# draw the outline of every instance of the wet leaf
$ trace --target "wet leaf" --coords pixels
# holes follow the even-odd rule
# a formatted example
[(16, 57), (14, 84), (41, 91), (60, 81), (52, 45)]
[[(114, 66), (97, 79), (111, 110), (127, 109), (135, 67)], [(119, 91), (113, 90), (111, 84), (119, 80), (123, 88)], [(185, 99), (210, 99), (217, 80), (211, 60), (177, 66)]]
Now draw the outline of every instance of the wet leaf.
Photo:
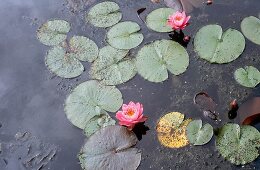
[(182, 11), (182, 5), (179, 0), (164, 0), (165, 5), (170, 8), (174, 9), (174, 11)]
[(99, 55), (98, 59), (95, 61), (91, 68), (91, 72), (92, 78), (100, 80), (104, 83), (108, 85), (117, 85), (126, 82), (132, 78), (136, 75), (136, 70), (135, 63), (129, 58), (125, 58), (129, 51), (127, 50), (122, 50), (116, 49), (110, 46), (106, 46), (101, 49)]
[(84, 130), (84, 134), (88, 137), (89, 137), (97, 131), (100, 130), (100, 129), (110, 125), (115, 125), (116, 121), (109, 116), (110, 115), (105, 112), (99, 115), (97, 115), (92, 118), (87, 122), (85, 127)]
[(127, 128), (122, 126), (108, 126), (98, 131), (89, 138), (83, 146), (79, 155), (80, 162), (83, 169), (94, 170), (98, 170), (102, 169), (111, 170), (121, 169), (128, 170), (136, 170), (140, 164), (141, 158), (141, 154), (138, 149), (133, 147), (137, 142), (138, 140), (135, 134), (131, 131), (127, 130)]
[(120, 21), (122, 17), (122, 13), (120, 11), (120, 7), (115, 2), (105, 1), (106, 2), (99, 3), (93, 7), (91, 8), (86, 17), (86, 21), (88, 21), (92, 24), (97, 27), (102, 27), (107, 28), (105, 27), (110, 27), (116, 24)]
[(186, 129), (187, 125), (191, 122), (191, 119), (188, 119), (184, 120), (184, 114), (182, 114), (178, 112), (173, 112), (169, 113), (160, 118), (159, 123), (158, 121), (156, 129), (157, 133), (158, 139), (162, 145), (163, 145), (170, 148), (178, 148), (183, 147), (189, 144), (186, 134)]
[(189, 57), (187, 52), (184, 47), (183, 47), (179, 44), (173, 41), (169, 40), (158, 40), (150, 44), (146, 45), (138, 52), (136, 64), (138, 72), (141, 76), (148, 80), (152, 82), (161, 82), (167, 79), (168, 78), (168, 74), (167, 70), (169, 70), (172, 74), (177, 75), (181, 74), (186, 71), (187, 68), (189, 64)]
[(83, 129), (90, 120), (92, 118), (95, 116), (99, 115), (105, 111), (111, 112), (115, 112), (121, 107), (123, 102), (121, 93), (116, 87), (112, 86), (105, 86), (100, 84), (96, 81), (95, 80), (91, 80), (82, 83), (77, 86), (67, 98), (65, 102), (65, 112), (67, 117), (71, 122), (74, 125), (82, 129)]
[(205, 0), (180, 0), (183, 10), (187, 13), (188, 13), (192, 12), (194, 8), (198, 8), (202, 6), (203, 6), (203, 5), (205, 2)]
[(253, 16), (249, 16), (249, 17), (244, 18), (241, 23), (241, 28), (242, 32), (245, 36), (247, 38), (254, 43), (260, 45), (260, 19)]
[(171, 8), (160, 8), (158, 9), (157, 9), (148, 14), (147, 18), (146, 16), (146, 21), (148, 28), (149, 28), (157, 32), (171, 32), (172, 30), (173, 29), (169, 26), (167, 24), (168, 17), (173, 14), (173, 13), (177, 11)]
[(251, 88), (256, 87), (260, 82), (260, 73), (258, 69), (252, 66), (245, 66), (245, 68), (240, 68), (235, 71), (234, 75), (237, 82), (243, 86)]
[(76, 54), (76, 56), (75, 57), (80, 60), (83, 61), (93, 62), (97, 57), (98, 55), (98, 48), (94, 41), (91, 40), (83, 36), (73, 36), (70, 40), (69, 44), (72, 52)]
[(119, 49), (131, 49), (137, 47), (143, 40), (143, 34), (139, 33), (140, 29), (140, 27), (137, 23), (129, 21), (124, 21), (126, 22), (122, 22), (115, 25), (107, 32), (107, 42), (113, 47)]
[(203, 145), (209, 142), (211, 139), (213, 135), (213, 127), (209, 124), (208, 123), (202, 126), (202, 120), (192, 120), (188, 125), (186, 131), (189, 142), (195, 145)]
[(37, 36), (40, 42), (44, 44), (44, 45), (53, 46), (57, 45), (66, 40), (67, 36), (67, 34), (70, 30), (70, 25), (67, 21), (61, 20), (52, 20), (48, 21), (42, 25), (40, 27), (37, 31)]
[(195, 51), (198, 53), (199, 57), (208, 61), (211, 63), (217, 63), (219, 64), (228, 63), (236, 59), (241, 55), (244, 50), (245, 46), (245, 40), (243, 35), (238, 31), (234, 29), (229, 29), (223, 33), (222, 30), (221, 26), (217, 25), (208, 25), (203, 27), (197, 32), (195, 37), (194, 42)]
[(216, 142), (216, 146), (221, 155), (226, 159), (232, 163), (238, 165), (243, 165), (249, 163), (253, 161), (259, 156), (258, 149), (260, 146), (260, 134), (257, 129), (253, 127), (248, 125), (244, 125), (240, 127), (239, 126), (238, 124), (233, 124), (229, 123), (229, 124), (224, 125), (220, 130), (218, 134)]
[(67, 78), (73, 78), (79, 76), (84, 70), (84, 68), (80, 61), (77, 59), (75, 54), (71, 53), (67, 53), (65, 49), (61, 47), (57, 46), (55, 47), (54, 47), (50, 50), (49, 51), (45, 59), (45, 63), (49, 70), (55, 74), (60, 77)]

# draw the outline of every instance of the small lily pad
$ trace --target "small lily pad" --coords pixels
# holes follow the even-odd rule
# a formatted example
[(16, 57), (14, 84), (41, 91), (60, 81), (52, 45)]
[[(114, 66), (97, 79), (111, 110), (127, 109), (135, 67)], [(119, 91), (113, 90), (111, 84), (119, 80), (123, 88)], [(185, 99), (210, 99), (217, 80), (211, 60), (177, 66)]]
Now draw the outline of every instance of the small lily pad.
[(86, 126), (87, 122), (89, 122), (93, 117), (101, 114), (105, 111), (111, 112), (115, 112), (121, 107), (123, 103), (122, 96), (121, 92), (115, 87), (113, 86), (105, 86), (100, 84), (96, 81), (95, 80), (91, 80), (83, 83), (77, 86), (67, 98), (65, 102), (65, 112), (67, 116), (67, 117), (71, 122), (74, 125), (82, 129)]
[(71, 51), (76, 54), (76, 58), (82, 61), (85, 61), (92, 62), (97, 58), (98, 54), (98, 48), (95, 42), (83, 36), (74, 36), (70, 39), (69, 43)]
[(213, 127), (209, 124), (208, 123), (202, 126), (202, 120), (192, 120), (188, 125), (186, 131), (189, 142), (195, 145), (203, 145), (209, 142), (211, 139), (213, 135)]
[(79, 76), (84, 70), (84, 68), (80, 61), (77, 59), (75, 54), (71, 53), (67, 53), (65, 49), (59, 46), (55, 46), (50, 50), (49, 51), (45, 59), (46, 66), (47, 66), (49, 70), (55, 74), (60, 77), (67, 78), (73, 78)]
[(105, 112), (99, 115), (97, 115), (92, 118), (87, 122), (85, 127), (84, 130), (84, 134), (88, 137), (89, 137), (97, 131), (100, 130), (100, 129), (110, 125), (115, 125), (116, 123), (116, 121), (110, 117), (108, 113)]
[(187, 68), (189, 64), (189, 57), (187, 52), (184, 47), (183, 47), (179, 44), (176, 42), (169, 40), (158, 40), (150, 44), (146, 45), (139, 51), (137, 56), (136, 59), (136, 66), (139, 74), (146, 79), (152, 82), (161, 82), (167, 79), (168, 78), (168, 74), (167, 70), (169, 70), (172, 74), (177, 75), (181, 74), (186, 71)]
[(70, 25), (67, 21), (61, 20), (52, 20), (48, 21), (42, 25), (40, 27), (37, 31), (37, 36), (40, 42), (44, 44), (44, 45), (53, 46), (57, 45), (66, 40), (67, 36), (67, 34), (70, 30)]
[(245, 46), (245, 41), (244, 37), (241, 32), (238, 31), (234, 29), (229, 29), (223, 33), (222, 30), (221, 26), (217, 25), (208, 25), (203, 27), (197, 32), (195, 37), (194, 42), (195, 51), (198, 53), (199, 57), (208, 61), (211, 63), (216, 63), (220, 64), (224, 63), (228, 63), (236, 59), (241, 55), (244, 50)]
[(167, 21), (170, 15), (177, 11), (171, 8), (160, 8), (153, 11), (146, 17), (146, 21), (148, 28), (149, 28), (157, 32), (171, 32), (172, 30), (172, 28), (171, 27), (167, 25)]
[(189, 144), (186, 134), (186, 129), (187, 125), (191, 122), (191, 119), (188, 119), (184, 120), (184, 114), (182, 114), (178, 112), (172, 112), (170, 113), (169, 113), (160, 118), (159, 122), (157, 124), (156, 128), (158, 139), (162, 145), (163, 145), (170, 148), (178, 148), (183, 147)]
[(249, 163), (253, 161), (259, 156), (258, 149), (260, 146), (260, 134), (258, 130), (252, 126), (246, 125), (239, 126), (238, 124), (234, 124), (230, 123), (225, 125), (219, 130), (216, 142), (216, 146), (221, 155), (226, 159), (232, 163), (238, 165), (243, 165)]
[(104, 1), (106, 2), (99, 3), (93, 7), (91, 8), (86, 17), (86, 20), (90, 22), (92, 24), (97, 27), (102, 27), (107, 28), (105, 27), (110, 27), (116, 24), (120, 21), (122, 17), (122, 13), (120, 12), (120, 8), (117, 3), (108, 1)]
[(108, 126), (101, 129), (91, 136), (90, 137), (83, 146), (79, 154), (79, 158), (81, 165), (83, 169), (92, 170), (102, 170), (100, 169), (109, 170), (136, 170), (140, 164), (141, 158), (141, 152), (137, 148), (132, 147), (135, 146), (138, 140), (136, 136), (133, 132), (128, 130), (126, 127), (120, 126)]
[(122, 22), (115, 25), (107, 32), (107, 42), (113, 47), (119, 49), (131, 49), (137, 47), (143, 40), (143, 34), (138, 32), (140, 31), (140, 27), (137, 23), (129, 21), (124, 21), (126, 22)]
[(243, 86), (251, 88), (256, 87), (260, 82), (260, 74), (259, 70), (252, 66), (247, 66), (244, 68), (240, 68), (235, 71), (234, 75), (237, 82)]
[(241, 29), (246, 38), (247, 38), (254, 43), (260, 45), (260, 19), (253, 16), (249, 16), (249, 17), (244, 18), (241, 23)]
[(116, 49), (110, 46), (106, 46), (101, 49), (99, 55), (98, 59), (95, 61), (91, 68), (91, 72), (92, 78), (100, 80), (104, 83), (108, 85), (115, 85), (120, 84), (126, 82), (132, 78), (136, 75), (136, 71), (135, 64), (130, 58), (125, 58), (127, 54), (130, 51), (126, 50), (122, 50)]

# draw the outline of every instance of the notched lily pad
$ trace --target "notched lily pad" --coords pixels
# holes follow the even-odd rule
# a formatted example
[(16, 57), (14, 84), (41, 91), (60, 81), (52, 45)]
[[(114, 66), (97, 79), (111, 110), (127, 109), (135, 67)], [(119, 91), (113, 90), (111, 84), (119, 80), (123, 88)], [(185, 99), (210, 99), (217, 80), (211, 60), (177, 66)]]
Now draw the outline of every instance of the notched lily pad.
[(247, 38), (254, 43), (260, 45), (260, 19), (253, 16), (249, 16), (249, 17), (244, 18), (241, 23), (241, 28), (242, 32), (245, 36)]
[(111, 112), (115, 112), (121, 107), (123, 103), (122, 96), (121, 92), (115, 87), (113, 86), (105, 86), (100, 84), (96, 81), (95, 80), (91, 80), (85, 82), (78, 85), (67, 98), (65, 102), (65, 112), (67, 117), (71, 122), (74, 125), (82, 129), (86, 126), (87, 122), (89, 122), (93, 117), (101, 114), (105, 111)]
[(128, 170), (136, 170), (140, 164), (141, 158), (141, 154), (139, 150), (132, 146), (135, 146), (138, 140), (136, 136), (133, 132), (128, 130), (126, 127), (120, 126), (108, 126), (98, 131), (89, 138), (83, 146), (79, 155), (80, 162), (83, 169), (92, 170), (98, 170), (102, 169), (111, 170), (121, 169)]
[(115, 25), (107, 32), (107, 42), (113, 47), (119, 49), (131, 49), (137, 47), (143, 40), (143, 34), (139, 32), (141, 28), (140, 27), (137, 23), (129, 21), (124, 21), (126, 22), (122, 22)]
[(241, 32), (238, 31), (234, 29), (229, 29), (223, 33), (222, 30), (221, 26), (217, 25), (208, 25), (203, 27), (197, 32), (195, 37), (194, 42), (195, 51), (198, 53), (199, 57), (208, 61), (211, 63), (216, 63), (220, 64), (224, 63), (228, 63), (236, 59), (241, 55), (244, 50), (245, 46), (245, 41), (244, 37)]
[(110, 27), (116, 24), (120, 21), (122, 17), (122, 13), (120, 12), (120, 8), (117, 3), (108, 1), (107, 1), (100, 3), (91, 8), (87, 15), (86, 14), (86, 19), (87, 23), (88, 21), (92, 24), (97, 27), (102, 27), (107, 28), (105, 27)]
[(67, 34), (70, 30), (70, 25), (67, 21), (61, 20), (52, 20), (48, 21), (42, 25), (40, 27), (37, 31), (37, 37), (41, 43), (45, 44), (43, 45), (53, 46), (57, 45), (66, 40), (67, 36)]
[(154, 82), (161, 82), (167, 79), (168, 77), (168, 69), (172, 74), (176, 75), (183, 74), (181, 73), (185, 72), (189, 64), (189, 57), (187, 52), (184, 47), (183, 47), (179, 44), (176, 42), (169, 40), (158, 40), (150, 44), (146, 45), (139, 51), (137, 56), (136, 59), (136, 66), (139, 74), (143, 77), (149, 81)]
[(106, 46), (101, 49), (99, 55), (98, 59), (94, 62), (91, 68), (90, 74), (91, 74), (93, 79), (103, 80), (102, 81), (102, 82), (108, 85), (117, 85), (126, 82), (135, 76), (137, 71), (136, 70), (135, 64), (133, 60), (129, 58), (125, 58), (129, 51), (127, 50), (122, 50), (116, 49), (110, 46)]
[(217, 139), (216, 142), (216, 146), (221, 155), (232, 163), (238, 165), (243, 165), (249, 163), (253, 161), (259, 156), (258, 149), (260, 146), (260, 134), (258, 130), (252, 126), (246, 125), (239, 126), (238, 124), (232, 124), (230, 123), (223, 126), (218, 133)]
[(213, 135), (213, 127), (209, 124), (208, 123), (202, 126), (202, 120), (192, 120), (188, 125), (186, 131), (189, 142), (195, 145), (203, 145), (209, 142), (211, 139)]
[(260, 82), (260, 74), (259, 70), (252, 66), (247, 66), (244, 68), (240, 68), (236, 70), (234, 74), (235, 78), (236, 81), (243, 86), (251, 88), (256, 87)]
[(191, 119), (188, 119), (184, 120), (184, 114), (182, 114), (178, 112), (172, 112), (170, 113), (169, 113), (160, 118), (159, 122), (157, 124), (156, 128), (158, 139), (162, 145), (163, 145), (170, 148), (178, 148), (183, 147), (189, 144), (186, 134), (186, 129), (187, 125), (191, 122)]
[(161, 8), (157, 9), (148, 14), (148, 16), (146, 18), (146, 23), (148, 27), (149, 28), (157, 32), (171, 32), (172, 30), (172, 28), (171, 27), (167, 25), (167, 21), (170, 15), (171, 15), (178, 10), (176, 10), (171, 8)]

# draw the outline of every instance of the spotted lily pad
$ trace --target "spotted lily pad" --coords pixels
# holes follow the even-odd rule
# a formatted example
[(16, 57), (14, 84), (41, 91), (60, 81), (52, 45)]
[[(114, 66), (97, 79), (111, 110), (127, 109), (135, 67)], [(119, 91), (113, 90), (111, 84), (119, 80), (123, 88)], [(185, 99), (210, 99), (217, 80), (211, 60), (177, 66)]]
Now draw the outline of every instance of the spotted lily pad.
[(137, 23), (129, 21), (125, 21), (127, 22), (122, 22), (115, 25), (107, 32), (107, 42), (113, 47), (119, 49), (131, 49), (137, 47), (143, 40), (143, 34), (139, 33), (140, 29), (140, 27)]
[(216, 63), (220, 64), (224, 63), (228, 63), (238, 58), (242, 53), (245, 47), (245, 41), (244, 37), (241, 32), (238, 31), (234, 29), (229, 29), (223, 33), (221, 26), (217, 25), (208, 25), (203, 27), (197, 32), (194, 40), (194, 44), (195, 50), (201, 58), (206, 60), (210, 62), (211, 63)]
[(203, 145), (209, 142), (211, 139), (213, 135), (213, 127), (209, 124), (208, 123), (202, 126), (202, 120), (192, 120), (188, 125), (186, 131), (189, 142), (195, 145)]
[(87, 122), (89, 122), (93, 117), (101, 114), (105, 111), (112, 112), (116, 112), (121, 106), (123, 102), (121, 93), (116, 87), (112, 86), (105, 86), (100, 84), (96, 81), (95, 80), (91, 80), (83, 83), (77, 86), (67, 98), (65, 102), (65, 112), (67, 116), (67, 117), (71, 122), (74, 125), (82, 129), (86, 126)]
[(67, 21), (61, 20), (50, 20), (52, 21), (48, 21), (42, 25), (40, 27), (37, 31), (37, 36), (40, 42), (46, 45), (50, 46), (54, 46), (59, 44), (65, 40), (66, 40), (67, 36), (67, 34), (70, 30), (70, 25)]
[(120, 11), (120, 7), (115, 2), (105, 1), (106, 2), (99, 3), (93, 7), (91, 8), (86, 17), (87, 22), (88, 21), (92, 24), (97, 27), (104, 27), (104, 28), (112, 26), (116, 24), (120, 21), (122, 17), (122, 13)]
[(260, 82), (260, 74), (259, 70), (252, 66), (247, 66), (244, 68), (240, 68), (235, 71), (234, 75), (237, 82), (243, 86), (252, 88), (253, 87), (257, 86)]
[(158, 139), (162, 145), (163, 145), (170, 148), (178, 148), (183, 147), (189, 144), (186, 134), (186, 129), (187, 125), (191, 122), (191, 119), (188, 119), (184, 120), (184, 114), (182, 114), (178, 112), (173, 112), (169, 113), (160, 118), (159, 122), (157, 123), (156, 132), (157, 130)]
[(128, 52), (128, 50), (122, 50), (116, 49), (110, 46), (106, 46), (101, 49), (99, 55), (98, 59), (95, 61), (91, 68), (91, 72), (92, 78), (100, 80), (104, 83), (108, 85), (115, 85), (123, 83), (129, 80), (135, 76), (136, 75), (136, 71), (135, 64), (130, 58), (125, 58)]
[(93, 134), (100, 129), (110, 125), (115, 125), (116, 121), (109, 116), (110, 115), (105, 112), (99, 115), (97, 115), (92, 118), (87, 122), (85, 127), (84, 130), (84, 134), (88, 137), (89, 137)]
[(172, 30), (172, 28), (171, 27), (167, 25), (167, 21), (170, 15), (172, 15), (177, 10), (170, 8), (160, 8), (153, 11), (146, 17), (146, 21), (148, 28), (149, 28), (157, 32), (171, 32)]
[(136, 66), (139, 74), (146, 79), (152, 82), (161, 82), (167, 79), (168, 77), (168, 69), (173, 75), (178, 75), (186, 71), (187, 68), (189, 64), (189, 57), (187, 52), (184, 47), (183, 47), (179, 44), (176, 42), (169, 40), (158, 40), (150, 44), (146, 45), (139, 51), (137, 56), (136, 59)]
[(83, 169), (92, 170), (99, 170), (103, 169), (108, 170), (136, 170), (140, 164), (141, 158), (141, 154), (138, 149), (133, 147), (137, 142), (138, 140), (136, 136), (133, 132), (128, 130), (126, 127), (120, 126), (108, 126), (98, 131), (89, 138), (83, 146), (79, 154), (79, 158), (81, 165)]
[(217, 139), (216, 142), (216, 146), (221, 155), (232, 163), (238, 165), (243, 165), (247, 163), (249, 163), (253, 161), (259, 156), (258, 149), (260, 146), (260, 134), (258, 130), (252, 126), (246, 125), (239, 126), (238, 124), (234, 124), (230, 123), (223, 126), (218, 133)]
[(248, 39), (256, 44), (260, 45), (260, 19), (253, 16), (249, 16), (249, 17), (244, 18), (241, 23), (241, 29), (246, 38), (248, 38)]

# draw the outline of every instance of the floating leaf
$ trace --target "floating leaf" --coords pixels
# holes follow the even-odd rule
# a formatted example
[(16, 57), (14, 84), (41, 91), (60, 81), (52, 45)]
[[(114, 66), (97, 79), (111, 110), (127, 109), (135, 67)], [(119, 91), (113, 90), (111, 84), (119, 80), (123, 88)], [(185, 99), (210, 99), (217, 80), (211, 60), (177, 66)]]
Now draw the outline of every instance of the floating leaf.
[(230, 123), (223, 126), (218, 133), (217, 139), (216, 142), (216, 146), (221, 155), (232, 163), (238, 165), (243, 165), (250, 162), (254, 161), (259, 155), (258, 153), (258, 149), (260, 146), (260, 134), (257, 129), (253, 127), (248, 125), (244, 125), (240, 127), (239, 126), (238, 124), (232, 124)]
[(95, 80), (91, 80), (83, 83), (77, 86), (67, 98), (65, 102), (65, 112), (67, 116), (67, 117), (71, 122), (74, 125), (82, 129), (86, 126), (87, 122), (92, 118), (97, 115), (99, 115), (105, 111), (112, 112), (116, 112), (121, 106), (123, 102), (121, 93), (116, 87), (112, 86), (105, 86), (100, 84), (96, 81)]
[(187, 129), (187, 135), (189, 142), (195, 145), (203, 145), (209, 142), (211, 139), (213, 135), (213, 127), (209, 124), (208, 123), (202, 126), (202, 120), (192, 120), (188, 125), (186, 131)]
[(187, 125), (191, 122), (191, 119), (188, 119), (184, 120), (184, 114), (182, 114), (178, 112), (172, 112), (170, 113), (169, 113), (160, 118), (159, 122), (157, 124), (156, 130), (158, 134), (158, 139), (162, 145), (172, 148), (178, 148), (186, 146), (189, 143), (186, 134), (186, 129)]
[(110, 170), (136, 170), (140, 164), (141, 158), (141, 154), (138, 149), (133, 147), (137, 142), (138, 140), (136, 136), (133, 132), (128, 130), (126, 127), (120, 126), (108, 126), (98, 131), (89, 138), (84, 145), (79, 156), (80, 161), (83, 169), (94, 170), (99, 170), (103, 169)]
[(92, 118), (87, 122), (85, 127), (84, 130), (84, 134), (88, 137), (89, 137), (93, 134), (100, 129), (110, 125), (115, 125), (116, 121), (111, 118), (105, 111), (104, 113), (103, 113), (99, 115), (97, 115)]
[(47, 66), (49, 70), (55, 74), (60, 77), (67, 78), (73, 78), (79, 76), (84, 70), (84, 68), (80, 61), (79, 62), (77, 58), (76, 60), (76, 55), (72, 53), (67, 53), (64, 48), (57, 46), (55, 47), (54, 47), (50, 50), (49, 51), (45, 59), (46, 66)]
[(105, 1), (106, 2), (99, 3), (90, 9), (89, 13), (87, 14), (86, 19), (88, 21), (92, 24), (97, 27), (102, 27), (107, 28), (105, 27), (110, 27), (116, 24), (120, 21), (122, 17), (122, 13), (120, 11), (120, 7), (115, 2)]
[(129, 50), (122, 50), (116, 49), (110, 46), (106, 46), (101, 49), (99, 55), (98, 59), (96, 60), (91, 68), (91, 72), (92, 78), (100, 80), (104, 83), (108, 85), (115, 85), (120, 84), (126, 82), (132, 78), (136, 75), (136, 70), (135, 63), (129, 58), (123, 58), (127, 55), (128, 51)]
[(152, 82), (161, 82), (167, 79), (168, 78), (168, 74), (167, 70), (169, 70), (172, 74), (177, 75), (181, 74), (181, 73), (185, 72), (189, 64), (189, 57), (187, 52), (184, 47), (183, 47), (179, 44), (173, 41), (169, 40), (158, 40), (150, 44), (146, 45), (138, 52), (136, 64), (138, 72), (141, 76), (148, 80)]
[(244, 68), (240, 68), (235, 71), (234, 75), (237, 82), (243, 86), (251, 88), (256, 87), (260, 82), (260, 74), (259, 70), (252, 66), (247, 66)]
[(194, 40), (194, 44), (195, 50), (201, 58), (206, 60), (210, 62), (211, 63), (220, 63), (218, 64), (226, 63), (230, 62), (238, 58), (242, 53), (245, 47), (245, 40), (242, 34), (238, 31), (234, 29), (229, 29), (225, 32), (223, 34), (222, 29), (219, 25), (208, 25), (203, 27), (197, 32), (197, 33)]
[(52, 21), (48, 21), (42, 25), (40, 27), (37, 31), (37, 36), (40, 42), (46, 45), (50, 46), (54, 46), (59, 44), (65, 40), (66, 40), (67, 36), (67, 34), (70, 30), (70, 25), (67, 21), (61, 20), (50, 20)]
[(146, 18), (146, 22), (148, 27), (153, 30), (157, 32), (171, 32), (172, 30), (173, 29), (169, 26), (167, 24), (168, 17), (173, 14), (173, 13), (177, 11), (171, 8), (160, 8), (158, 9), (157, 9), (148, 14), (148, 16)]
[(70, 40), (69, 44), (72, 51), (72, 52), (76, 54), (76, 58), (82, 61), (85, 61), (92, 62), (97, 58), (98, 54), (98, 48), (94, 41), (91, 40), (83, 36), (73, 36)]
[(257, 18), (253, 16), (249, 16), (249, 17), (244, 18), (241, 23), (241, 29), (246, 38), (247, 38), (254, 43), (260, 45), (260, 19)]
[(137, 23), (129, 21), (125, 21), (127, 22), (122, 22), (115, 25), (107, 32), (107, 42), (113, 47), (119, 49), (131, 49), (137, 47), (143, 40), (143, 34), (139, 33), (140, 29), (140, 27)]

